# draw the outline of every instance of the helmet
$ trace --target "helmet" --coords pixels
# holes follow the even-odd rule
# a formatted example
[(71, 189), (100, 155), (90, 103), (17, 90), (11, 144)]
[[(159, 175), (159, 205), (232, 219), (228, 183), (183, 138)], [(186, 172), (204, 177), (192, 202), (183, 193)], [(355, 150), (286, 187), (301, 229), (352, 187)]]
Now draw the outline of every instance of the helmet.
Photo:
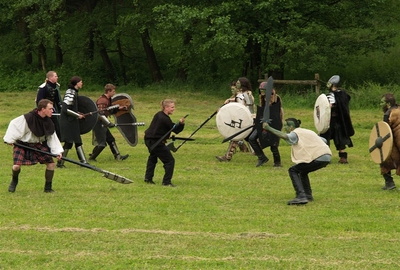
[(333, 86), (337, 86), (339, 84), (340, 80), (340, 76), (339, 75), (335, 75), (333, 76), (329, 79), (327, 83), (327, 87), (330, 88)]
[(259, 86), (259, 89), (265, 89), (266, 87), (267, 82), (263, 81), (265, 82), (261, 82)]

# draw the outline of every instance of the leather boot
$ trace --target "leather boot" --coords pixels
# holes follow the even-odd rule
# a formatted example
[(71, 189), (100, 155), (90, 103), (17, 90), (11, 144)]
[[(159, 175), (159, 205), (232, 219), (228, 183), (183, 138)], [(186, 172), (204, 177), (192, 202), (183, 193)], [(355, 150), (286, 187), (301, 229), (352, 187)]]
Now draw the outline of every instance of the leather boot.
[(238, 142), (236, 141), (230, 141), (230, 143), (228, 147), (228, 149), (225, 155), (223, 156), (216, 156), (217, 159), (222, 162), (229, 161), (231, 160), (233, 155), (236, 151), (237, 145), (238, 147)]
[(307, 204), (308, 202), (304, 188), (301, 180), (299, 175), (296, 172), (289, 169), (289, 173), (292, 183), (293, 186), (296, 192), (296, 198), (295, 198), (287, 203), (288, 205), (292, 205)]
[(258, 157), (258, 164), (257, 162), (256, 167), (260, 167), (261, 166), (270, 160), (263, 154), (259, 156)]
[(17, 171), (12, 170), (12, 180), (9, 186), (8, 191), (13, 193), (14, 191), (15, 193), (16, 187), (18, 184), (18, 182), (19, 178), (18, 178), (20, 171), (20, 169)]
[(348, 163), (347, 158), (347, 152), (339, 152), (339, 159), (340, 157), (339, 163), (343, 164), (347, 164)]
[(115, 142), (111, 142), (110, 144), (109, 142), (109, 146), (114, 156), (115, 160), (124, 160), (128, 158), (129, 156), (129, 154), (125, 155), (122, 156), (119, 151), (117, 146)]
[(310, 183), (308, 176), (301, 178), (304, 190), (308, 201), (312, 201), (314, 200), (312, 195), (312, 191)]
[[(65, 168), (64, 161), (65, 163), (65, 161), (61, 159), (62, 160), (58, 160), (57, 163), (56, 167), (57, 166), (59, 168)], [(67, 157), (69, 150), (70, 149), (64, 149), (64, 151), (62, 155), (62, 157)]]
[(81, 163), (89, 164), (86, 159), (83, 149), (83, 147), (82, 146), (78, 146), (77, 148), (76, 146), (76, 151), (79, 159)]
[(52, 181), (54, 174), (54, 170), (47, 170), (46, 168), (45, 175), (45, 181), (44, 192), (47, 193), (51, 193), (55, 191), (52, 188)]
[(96, 158), (103, 150), (106, 147), (102, 146), (97, 146), (99, 145), (95, 146), (91, 154), (89, 154), (89, 161), (97, 161)]
[(381, 188), (384, 190), (391, 190), (396, 188), (395, 184), (393, 180), (393, 178), (390, 173), (391, 172), (384, 174), (383, 175), (383, 176), (385, 180), (385, 185)]

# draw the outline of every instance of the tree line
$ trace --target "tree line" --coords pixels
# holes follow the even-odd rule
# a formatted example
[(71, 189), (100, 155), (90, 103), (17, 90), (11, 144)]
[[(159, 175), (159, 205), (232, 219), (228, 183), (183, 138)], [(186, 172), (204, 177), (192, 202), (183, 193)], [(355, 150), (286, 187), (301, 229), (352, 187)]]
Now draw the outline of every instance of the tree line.
[(195, 1), (179, 0), (31, 0), (3, 0), (0, 4), (0, 35), (2, 39), (0, 73), (18, 70), (41, 71), (67, 69), (101, 82), (105, 81), (126, 84), (146, 85), (156, 82), (177, 80), (186, 82), (207, 83), (246, 76), (253, 82), (267, 74), (277, 79), (306, 74), (322, 73), (348, 65), (358, 57), (378, 52), (384, 53), (393, 48), (398, 32), (399, 19), (396, 0), (221, 0), (199, 0)]

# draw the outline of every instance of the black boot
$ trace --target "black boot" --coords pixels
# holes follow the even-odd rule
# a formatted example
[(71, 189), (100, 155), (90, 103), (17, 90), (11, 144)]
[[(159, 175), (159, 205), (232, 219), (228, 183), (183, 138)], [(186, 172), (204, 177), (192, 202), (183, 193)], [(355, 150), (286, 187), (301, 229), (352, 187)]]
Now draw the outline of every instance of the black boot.
[(281, 163), (281, 159), (279, 151), (277, 146), (271, 146), (271, 151), (273, 155), (274, 165), (272, 166), (277, 167), (282, 167)]
[(312, 195), (312, 191), (310, 183), (308, 176), (304, 177), (302, 177), (302, 182), (306, 196), (308, 201), (312, 201), (314, 200)]
[(104, 146), (100, 146), (96, 145), (91, 154), (89, 154), (90, 158), (89, 156), (89, 161), (96, 161), (96, 157), (102, 152), (105, 147)]
[(115, 141), (110, 143), (109, 142), (109, 146), (114, 156), (115, 160), (124, 160), (128, 158), (129, 156), (129, 154), (125, 155), (122, 156), (120, 153), (116, 144)]
[(385, 180), (385, 185), (381, 188), (384, 190), (391, 190), (396, 188), (396, 187), (390, 172), (389, 173), (383, 174), (383, 176)]
[(83, 147), (82, 146), (78, 146), (77, 148), (76, 146), (76, 151), (78, 156), (81, 163), (89, 164), (86, 159), (83, 149)]
[(256, 167), (260, 167), (261, 166), (270, 160), (263, 154), (263, 155), (258, 156), (258, 164), (257, 162)]
[(249, 140), (249, 143), (255, 154), (258, 158), (258, 162), (256, 165), (256, 167), (260, 167), (261, 166), (270, 160), (265, 156), (265, 155), (261, 147), (258, 142), (259, 141), (252, 139), (254, 140)]
[(52, 188), (52, 181), (54, 174), (54, 170), (47, 170), (46, 168), (45, 175), (45, 183), (44, 192), (49, 193), (51, 193), (55, 191)]
[[(58, 160), (57, 163), (57, 167), (60, 168), (65, 168), (64, 162), (66, 161), (62, 160)], [(64, 149), (64, 151), (62, 155), (62, 157), (67, 157), (69, 150), (70, 149)]]
[(308, 202), (304, 188), (301, 180), (299, 175), (294, 171), (291, 171), (291, 169), (289, 169), (289, 174), (292, 181), (292, 184), (296, 192), (296, 198), (295, 198), (287, 203), (288, 205), (292, 205), (307, 204)]
[(8, 191), (13, 193), (14, 191), (15, 193), (16, 187), (18, 184), (18, 179), (19, 181), (18, 177), (20, 172), (20, 169), (17, 171), (12, 170), (12, 180), (9, 186)]
[(340, 160), (339, 158), (339, 163), (343, 164), (347, 164), (348, 163), (347, 158), (347, 152), (339, 152), (339, 156)]

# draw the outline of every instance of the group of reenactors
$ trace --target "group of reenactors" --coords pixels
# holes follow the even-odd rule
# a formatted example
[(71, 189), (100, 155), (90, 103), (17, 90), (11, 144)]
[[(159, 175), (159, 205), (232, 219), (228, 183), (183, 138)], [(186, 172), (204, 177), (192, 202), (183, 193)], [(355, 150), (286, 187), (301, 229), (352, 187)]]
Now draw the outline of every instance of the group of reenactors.
[[(113, 114), (119, 122), (121, 133), (126, 132), (128, 136), (124, 136), (131, 145), (135, 145), (137, 141), (136, 119), (131, 111), (133, 107), (132, 101), (128, 95), (115, 95), (116, 87), (111, 84), (106, 84), (102, 95), (97, 99), (96, 103), (86, 96), (79, 95), (79, 91), (83, 85), (82, 79), (78, 76), (73, 76), (62, 99), (56, 71), (48, 71), (45, 82), (38, 87), (36, 99), (36, 108), (28, 113), (20, 116), (11, 121), (4, 137), (4, 141), (14, 147), (13, 156), (14, 164), (12, 168), (12, 179), (8, 189), (9, 192), (15, 192), (19, 179), (19, 174), (21, 170), (21, 165), (33, 165), (39, 163), (46, 165), (45, 182), (44, 191), (48, 193), (54, 192), (52, 185), (55, 165), (52, 156), (57, 158), (57, 167), (61, 168), (65, 167), (64, 163), (69, 152), (74, 144), (80, 163), (87, 164), (91, 161), (95, 161), (104, 148), (108, 145), (116, 160), (125, 160), (130, 155), (121, 155), (117, 146), (116, 141), (108, 128), (116, 125), (109, 121), (108, 117)], [(80, 136), (92, 130), (94, 149), (87, 159), (83, 150), (83, 143)], [(64, 142), (63, 147), (60, 142)]]
[[(231, 96), (218, 111), (216, 118), (218, 130), (229, 143), (226, 154), (216, 157), (220, 162), (230, 161), (237, 148), (245, 152), (251, 152), (258, 158), (256, 168), (270, 161), (262, 150), (269, 146), (273, 157), (274, 167), (282, 167), (279, 149), (279, 140), (283, 139), (292, 146), (291, 158), (294, 164), (288, 171), (297, 196), (287, 204), (291, 205), (306, 204), (313, 199), (308, 173), (326, 167), (331, 161), (332, 153), (329, 146), (332, 139), (339, 154), (339, 163), (348, 164), (346, 147), (353, 147), (351, 137), (355, 134), (350, 115), (349, 104), (351, 96), (339, 87), (340, 77), (336, 75), (330, 78), (327, 84), (330, 93), (319, 95), (314, 107), (314, 122), (318, 133), (300, 127), (301, 120), (294, 118), (284, 119), (282, 101), (273, 86), (272, 77), (260, 84), (258, 90), (260, 105), (255, 107), (250, 81), (245, 76), (231, 82)], [(72, 77), (63, 98), (61, 98), (57, 72), (49, 71), (43, 84), (39, 86), (36, 99), (36, 108), (30, 112), (11, 120), (3, 141), (14, 146), (12, 180), (9, 186), (9, 192), (15, 192), (21, 165), (33, 165), (39, 163), (46, 165), (44, 192), (53, 192), (52, 183), (55, 165), (59, 168), (65, 167), (64, 162), (73, 145), (82, 164), (88, 164), (96, 159), (108, 144), (115, 160), (125, 160), (130, 156), (120, 154), (114, 137), (108, 128), (116, 126), (131, 146), (137, 145), (137, 126), (136, 119), (132, 112), (133, 103), (129, 95), (123, 94), (116, 95), (116, 87), (111, 84), (105, 85), (104, 92), (95, 103), (87, 97), (78, 94), (83, 84), (81, 77), (76, 76)], [(166, 142), (170, 137), (171, 132), (178, 133), (184, 129), (185, 117), (175, 124), (169, 119), (175, 108), (174, 100), (161, 100), (161, 110), (155, 115), (145, 134), (145, 143), (149, 151), (149, 155), (144, 181), (149, 184), (156, 184), (153, 180), (154, 170), (159, 158), (164, 164), (165, 173), (162, 184), (166, 186), (176, 186), (171, 182), (175, 161), (171, 153), (171, 149)], [(388, 135), (384, 136), (378, 130), (376, 138), (370, 142), (370, 153), (379, 152), (381, 170), (385, 181), (384, 189), (396, 189), (391, 172), (394, 168), (399, 175), (400, 170), (397, 166), (400, 156), (396, 143), (393, 146), (393, 138), (399, 135), (400, 111), (392, 94), (387, 94), (382, 97), (382, 103), (384, 114), (384, 124), (377, 125), (375, 129), (387, 130)], [(92, 130), (94, 147), (87, 160), (84, 153), (81, 135)], [(115, 124), (108, 119), (112, 114), (115, 119)], [(56, 157), (58, 161), (54, 164), (52, 157)]]

